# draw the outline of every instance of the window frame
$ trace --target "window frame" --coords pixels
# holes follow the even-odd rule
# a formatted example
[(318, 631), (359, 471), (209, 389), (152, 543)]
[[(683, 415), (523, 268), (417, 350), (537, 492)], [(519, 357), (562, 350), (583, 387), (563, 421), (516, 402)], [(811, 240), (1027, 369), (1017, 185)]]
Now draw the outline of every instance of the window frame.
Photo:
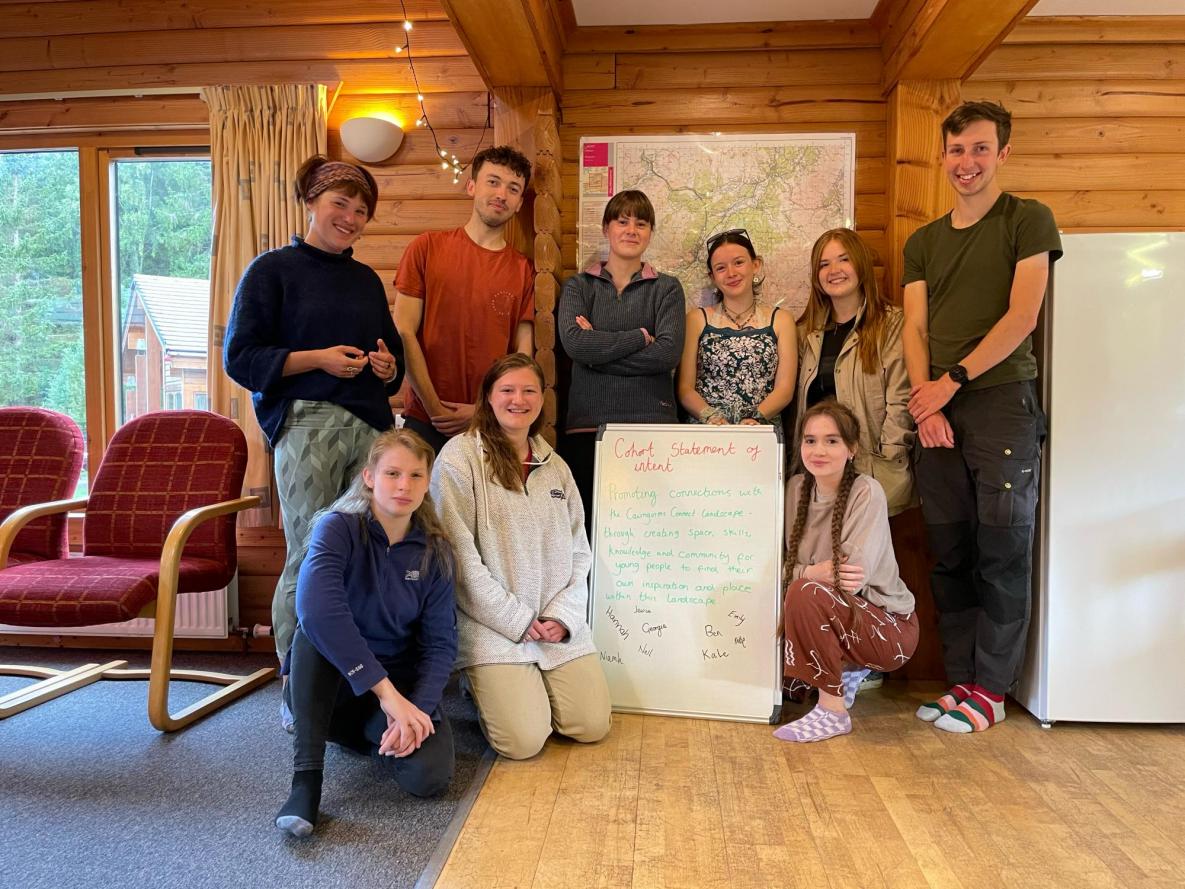
[(210, 157), (208, 130), (65, 133), (29, 135), (0, 135), (0, 151), (13, 152), (55, 150), (76, 150), (79, 170), (79, 204), (84, 366), (86, 378), (86, 429), (87, 467), (93, 478), (110, 441), (121, 423), (118, 401), (122, 396), (122, 379), (116, 337), (119, 311), (118, 300), (114, 292), (114, 275), (119, 257), (115, 234), (117, 208), (112, 201), (115, 161), (148, 153), (155, 159)]

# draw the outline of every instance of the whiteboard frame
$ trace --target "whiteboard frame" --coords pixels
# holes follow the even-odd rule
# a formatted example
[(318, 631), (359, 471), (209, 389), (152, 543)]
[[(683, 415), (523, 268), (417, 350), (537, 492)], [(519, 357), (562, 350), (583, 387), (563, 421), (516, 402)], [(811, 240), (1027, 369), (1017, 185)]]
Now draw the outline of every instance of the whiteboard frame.
[(782, 708), (783, 664), (783, 596), (785, 497), (787, 473), (784, 433), (780, 423), (755, 426), (717, 426), (681, 423), (667, 424), (602, 424), (598, 427), (594, 456), (593, 496), (591, 504), (585, 504), (591, 512), (592, 541), (592, 563), (589, 576), (588, 623), (595, 641), (596, 570), (601, 536), (598, 532), (596, 509), (598, 504), (601, 478), (601, 444), (607, 435), (616, 432), (643, 433), (647, 432), (670, 433), (676, 431), (699, 435), (743, 435), (758, 434), (765, 438), (772, 430), (776, 441), (778, 475), (774, 500), (774, 538), (777, 553), (774, 583), (772, 625), (775, 629), (773, 644), (773, 674), (771, 678), (771, 711), (768, 717), (718, 713), (711, 711), (623, 707), (613, 704), (612, 711), (618, 713), (718, 720), (774, 725), (779, 722)]

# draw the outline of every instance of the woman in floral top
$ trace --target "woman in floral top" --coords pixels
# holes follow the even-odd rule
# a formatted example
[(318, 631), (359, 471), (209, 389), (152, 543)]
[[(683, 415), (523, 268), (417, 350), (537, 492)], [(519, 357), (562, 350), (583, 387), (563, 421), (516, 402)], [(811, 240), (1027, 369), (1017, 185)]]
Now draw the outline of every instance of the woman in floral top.
[(713, 236), (707, 242), (707, 268), (719, 301), (712, 309), (696, 308), (687, 313), (684, 346), (678, 374), (678, 396), (691, 421), (716, 425), (774, 423), (793, 396), (798, 357), (793, 321), (788, 312), (763, 305), (759, 300), (761, 262), (746, 231), (736, 228)]

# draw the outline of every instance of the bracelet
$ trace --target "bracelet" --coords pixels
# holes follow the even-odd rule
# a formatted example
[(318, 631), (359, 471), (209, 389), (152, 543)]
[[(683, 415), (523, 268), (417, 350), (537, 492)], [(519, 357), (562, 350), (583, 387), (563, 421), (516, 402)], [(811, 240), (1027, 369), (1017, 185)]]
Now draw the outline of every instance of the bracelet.
[(755, 407), (749, 416), (749, 418), (763, 424), (770, 424), (771, 420), (762, 413), (758, 407)]
[(706, 423), (716, 417), (721, 415), (721, 413), (716, 407), (708, 406), (699, 412), (699, 418), (701, 422)]

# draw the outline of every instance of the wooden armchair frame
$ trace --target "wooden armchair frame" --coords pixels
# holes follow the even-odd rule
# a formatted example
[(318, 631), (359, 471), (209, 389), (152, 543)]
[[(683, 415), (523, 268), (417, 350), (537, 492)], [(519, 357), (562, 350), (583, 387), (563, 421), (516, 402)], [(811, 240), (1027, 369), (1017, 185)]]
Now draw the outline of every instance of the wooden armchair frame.
[[(182, 514), (172, 525), (162, 550), (156, 599), (140, 612), (139, 617), (155, 617), (155, 624), (150, 669), (125, 669), (127, 661), (119, 660), (101, 664), (87, 664), (68, 671), (16, 665), (0, 665), (0, 674), (42, 678), (37, 682), (0, 698), (0, 720), (102, 679), (149, 681), (148, 712), (150, 722), (157, 729), (165, 732), (178, 730), (270, 681), (276, 676), (276, 668), (265, 668), (243, 676), (205, 671), (173, 669), (174, 625), (180, 560), (187, 540), (201, 524), (211, 519), (258, 506), (260, 497), (247, 496), (191, 509)], [(85, 510), (87, 498), (78, 498), (28, 506), (15, 511), (0, 526), (0, 571), (6, 566), (8, 553), (16, 536), (24, 525), (38, 517), (70, 510)], [(224, 686), (174, 715), (169, 712), (168, 702), (170, 683), (172, 679), (210, 683)], [(58, 633), (70, 628), (46, 627)]]

